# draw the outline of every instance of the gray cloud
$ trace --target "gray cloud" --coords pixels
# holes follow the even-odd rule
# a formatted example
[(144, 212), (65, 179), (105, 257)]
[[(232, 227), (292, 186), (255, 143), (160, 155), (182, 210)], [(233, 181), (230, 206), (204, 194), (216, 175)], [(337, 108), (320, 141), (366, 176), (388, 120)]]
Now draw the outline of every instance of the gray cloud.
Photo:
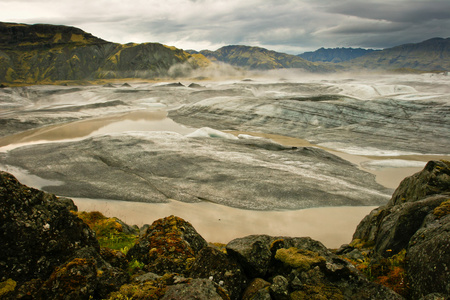
[(359, 17), (367, 19), (384, 20), (395, 22), (419, 23), (434, 20), (445, 20), (450, 18), (450, 2), (446, 0), (422, 0), (400, 1), (380, 1), (368, 0), (363, 2), (355, 1), (336, 1), (326, 9), (330, 12)]
[(37, 1), (25, 0), (2, 0), (0, 4), (0, 20), (10, 22), (59, 24), (76, 26), (106, 40), (123, 43), (132, 42), (158, 42), (186, 49), (206, 49), (214, 50), (222, 46), (232, 44), (246, 44), (295, 54), (323, 47), (349, 46), (358, 47), (384, 48), (404, 43), (419, 42), (435, 36), (447, 37), (450, 26), (450, 1), (446, 0), (318, 0), (181, 0), (152, 1), (137, 0), (130, 2), (115, 0), (80, 0), (76, 2), (67, 0), (41, 0)]

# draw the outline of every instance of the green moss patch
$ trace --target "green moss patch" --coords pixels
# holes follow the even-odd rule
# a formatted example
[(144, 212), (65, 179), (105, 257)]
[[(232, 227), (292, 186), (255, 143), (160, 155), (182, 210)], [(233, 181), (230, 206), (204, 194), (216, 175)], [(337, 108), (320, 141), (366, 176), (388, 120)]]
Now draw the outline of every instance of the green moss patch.
[(312, 251), (300, 249), (294, 247), (290, 247), (292, 248), (286, 249), (287, 248), (278, 249), (275, 255), (275, 259), (276, 259), (282, 262), (286, 265), (301, 270), (299, 271), (304, 271), (308, 270), (313, 266), (325, 262), (325, 258)]
[(105, 247), (116, 250), (119, 250), (126, 254), (126, 253), (136, 242), (139, 236), (125, 233), (124, 234), (122, 226), (115, 218), (109, 218), (97, 211), (91, 212), (76, 212), (77, 216), (83, 220), (95, 233), (101, 247)]

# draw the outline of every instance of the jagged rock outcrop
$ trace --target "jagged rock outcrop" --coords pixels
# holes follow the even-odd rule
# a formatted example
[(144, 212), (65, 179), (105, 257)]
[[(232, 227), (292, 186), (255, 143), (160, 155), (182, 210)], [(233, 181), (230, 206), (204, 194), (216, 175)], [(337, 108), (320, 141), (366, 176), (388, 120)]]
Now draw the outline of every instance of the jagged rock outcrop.
[(24, 282), (36, 278), (46, 279), (54, 268), (65, 262), (77, 251), (85, 247), (93, 247), (99, 251), (99, 246), (95, 236), (88, 226), (69, 211), (54, 195), (23, 186), (11, 174), (0, 172), (0, 183), (1, 213), (0, 217), (1, 235), (0, 247), (1, 259), (0, 278), (4, 280), (11, 278), (17, 281)]
[(432, 293), (450, 294), (450, 288), (448, 284), (450, 277), (450, 219), (449, 215), (450, 209), (450, 161), (430, 161), (421, 172), (415, 174), (403, 180), (395, 192), (388, 204), (376, 209), (366, 216), (358, 226), (353, 237), (353, 244), (359, 243), (364, 248), (369, 248), (373, 251), (372, 258), (379, 259), (378, 257), (390, 257), (406, 250), (406, 260), (405, 269), (410, 288), (410, 295), (412, 299), (418, 299)]
[(15, 288), (3, 296), (7, 299), (18, 299), (30, 297), (37, 299), (88, 299), (92, 295), (99, 297), (104, 297), (127, 281), (127, 274), (122, 269), (113, 267), (100, 256), (98, 242), (93, 231), (81, 220), (68, 210), (73, 204), (68, 205), (61, 201), (55, 196), (20, 184), (12, 175), (0, 171), (0, 282), (12, 281), (16, 284)]

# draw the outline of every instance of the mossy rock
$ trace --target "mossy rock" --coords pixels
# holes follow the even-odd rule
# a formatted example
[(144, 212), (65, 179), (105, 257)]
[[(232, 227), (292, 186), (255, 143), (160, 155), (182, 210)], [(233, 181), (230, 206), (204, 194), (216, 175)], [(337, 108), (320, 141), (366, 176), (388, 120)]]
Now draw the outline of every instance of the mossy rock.
[(439, 218), (443, 217), (449, 214), (450, 212), (450, 199), (447, 199), (447, 200), (441, 203), (440, 206), (436, 207), (433, 212), (433, 214)]
[(199, 251), (208, 245), (206, 241), (200, 236), (191, 224), (178, 217), (170, 216), (165, 218), (157, 220), (148, 228), (146, 232), (134, 246), (128, 251), (127, 256), (129, 261), (137, 260), (145, 264), (144, 269), (161, 275), (165, 273), (175, 272), (185, 274), (187, 273), (189, 268)]
[(136, 300), (143, 299), (150, 300), (155, 299), (159, 299), (164, 295), (166, 291), (168, 286), (174, 284), (176, 274), (166, 274), (160, 277), (156, 277), (152, 280), (144, 281), (146, 282), (135, 281), (131, 283), (123, 285), (120, 288), (117, 292), (114, 292), (109, 295), (108, 300), (113, 300), (136, 299)]
[(296, 247), (292, 247), (287, 249), (284, 248), (278, 249), (275, 255), (275, 259), (276, 259), (282, 262), (287, 266), (294, 268), (300, 271), (306, 271), (315, 265), (324, 264), (326, 260), (323, 256), (318, 255), (318, 253), (307, 250), (295, 248)]
[(94, 294), (97, 282), (97, 272), (96, 263), (94, 259), (75, 258), (64, 265), (55, 269), (55, 270), (44, 284), (38, 294), (41, 299), (88, 299), (90, 295)]
[(0, 298), (2, 298), (8, 294), (9, 293), (14, 291), (16, 287), (17, 284), (16, 281), (15, 281), (10, 278), (5, 281), (1, 282), (0, 283)]

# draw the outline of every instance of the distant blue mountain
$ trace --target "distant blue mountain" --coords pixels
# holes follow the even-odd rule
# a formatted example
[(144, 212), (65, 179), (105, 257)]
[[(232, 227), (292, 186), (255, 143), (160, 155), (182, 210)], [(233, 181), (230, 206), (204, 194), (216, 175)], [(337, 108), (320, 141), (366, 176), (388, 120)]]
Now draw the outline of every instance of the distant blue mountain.
[(312, 52), (306, 52), (302, 54), (296, 55), (302, 58), (312, 62), (328, 62), (337, 63), (346, 61), (354, 59), (365, 55), (372, 52), (377, 51), (372, 49), (352, 48), (322, 48)]

